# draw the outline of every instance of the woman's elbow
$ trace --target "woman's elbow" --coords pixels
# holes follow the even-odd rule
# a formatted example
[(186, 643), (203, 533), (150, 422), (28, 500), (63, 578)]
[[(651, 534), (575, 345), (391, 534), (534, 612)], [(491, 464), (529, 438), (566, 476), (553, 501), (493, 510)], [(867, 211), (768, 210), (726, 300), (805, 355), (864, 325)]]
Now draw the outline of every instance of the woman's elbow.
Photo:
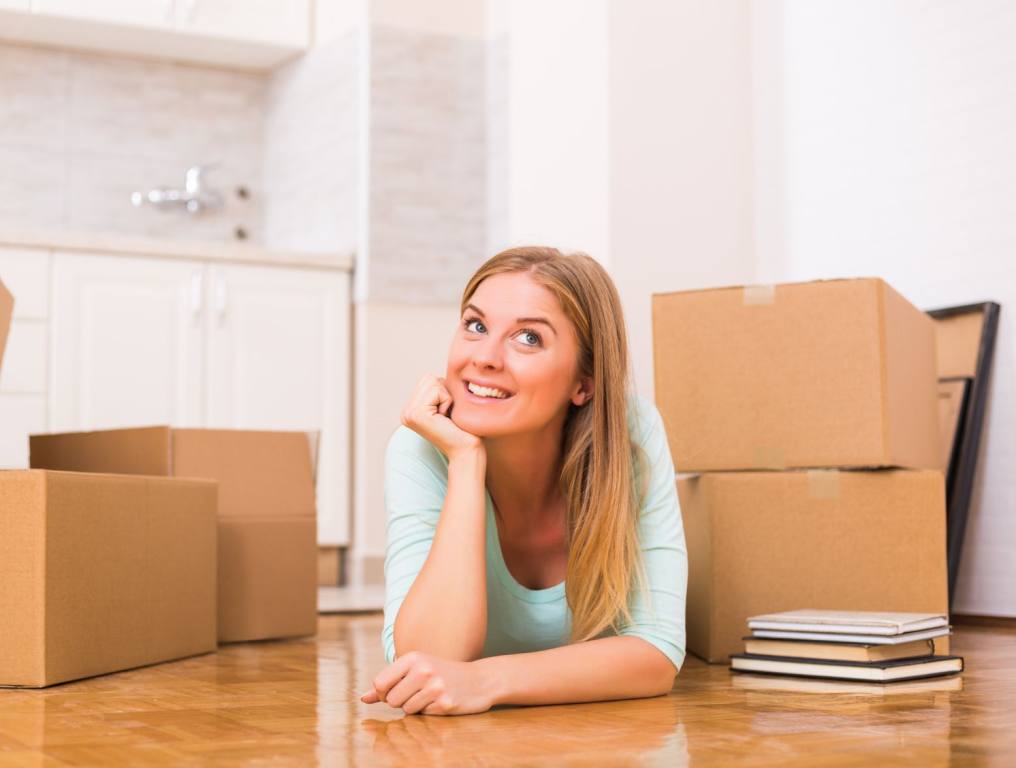
[(676, 678), (677, 670), (668, 659), (665, 667), (661, 672), (653, 695), (664, 695), (670, 692), (673, 688)]

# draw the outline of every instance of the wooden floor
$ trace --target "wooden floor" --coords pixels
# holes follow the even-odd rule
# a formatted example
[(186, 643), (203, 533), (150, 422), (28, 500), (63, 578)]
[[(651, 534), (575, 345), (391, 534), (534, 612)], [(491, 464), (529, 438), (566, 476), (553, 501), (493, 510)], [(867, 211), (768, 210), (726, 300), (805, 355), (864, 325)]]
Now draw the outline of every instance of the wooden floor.
[(511, 708), (463, 717), (407, 716), (382, 704), (364, 705), (357, 698), (383, 663), (379, 645), (380, 615), (322, 617), (318, 636), (311, 640), (226, 646), (219, 653), (40, 690), (0, 690), (0, 766), (295, 765), (375, 766), (380, 765), (656, 765), (665, 766), (1016, 765), (1016, 631), (981, 627), (959, 627), (953, 650), (967, 658), (963, 677), (892, 686), (834, 684), (740, 675), (689, 658), (671, 695), (646, 700), (534, 708)]

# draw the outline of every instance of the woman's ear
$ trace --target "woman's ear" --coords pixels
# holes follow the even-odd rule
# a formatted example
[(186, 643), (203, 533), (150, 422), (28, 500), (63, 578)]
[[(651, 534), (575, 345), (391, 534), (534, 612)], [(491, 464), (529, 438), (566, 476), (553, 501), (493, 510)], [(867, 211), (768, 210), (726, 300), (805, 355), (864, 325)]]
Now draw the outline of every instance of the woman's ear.
[(593, 382), (592, 377), (583, 377), (578, 384), (571, 398), (571, 402), (577, 406), (583, 406), (593, 397)]

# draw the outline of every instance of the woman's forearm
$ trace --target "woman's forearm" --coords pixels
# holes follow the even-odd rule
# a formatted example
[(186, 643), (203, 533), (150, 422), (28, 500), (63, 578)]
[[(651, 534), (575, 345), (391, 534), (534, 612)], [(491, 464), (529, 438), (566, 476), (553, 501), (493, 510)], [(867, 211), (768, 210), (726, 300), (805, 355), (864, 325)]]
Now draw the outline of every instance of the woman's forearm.
[(479, 657), (485, 640), (487, 623), (485, 537), (486, 533), (485, 496), (486, 455), (482, 449), (453, 455), (449, 461), (447, 493), (428, 556), (399, 610), (394, 628), (395, 649), (398, 657), (415, 650), (454, 660), (468, 661)]
[(672, 663), (661, 651), (639, 637), (617, 636), (597, 639), (536, 652), (489, 657), (474, 662), (487, 674), (494, 691), (494, 704), (539, 705), (648, 697), (664, 694), (671, 689), (677, 671)]

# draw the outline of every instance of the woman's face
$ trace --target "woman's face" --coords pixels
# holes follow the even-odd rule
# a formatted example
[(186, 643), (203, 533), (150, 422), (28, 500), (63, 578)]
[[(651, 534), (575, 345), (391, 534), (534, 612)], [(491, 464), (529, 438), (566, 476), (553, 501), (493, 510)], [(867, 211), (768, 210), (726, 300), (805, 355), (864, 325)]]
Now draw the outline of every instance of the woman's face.
[(590, 389), (581, 385), (578, 367), (579, 348), (574, 327), (564, 314), (554, 294), (531, 278), (527, 272), (494, 275), (482, 281), (468, 303), (450, 347), (445, 382), (453, 399), (452, 420), (461, 429), (481, 437), (493, 437), (539, 430), (565, 411), (570, 403), (584, 404)]

